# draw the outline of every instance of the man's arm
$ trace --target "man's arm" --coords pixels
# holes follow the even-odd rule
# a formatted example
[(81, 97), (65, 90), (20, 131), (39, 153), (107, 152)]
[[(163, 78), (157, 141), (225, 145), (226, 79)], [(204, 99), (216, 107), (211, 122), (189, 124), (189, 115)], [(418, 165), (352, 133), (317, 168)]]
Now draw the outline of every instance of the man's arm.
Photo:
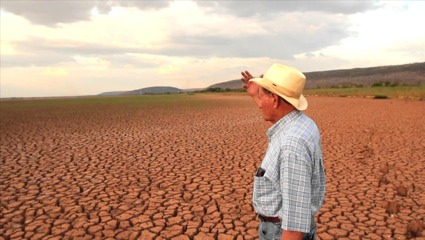
[(304, 236), (304, 233), (300, 232), (289, 231), (283, 230), (281, 240), (302, 240)]
[(284, 159), (281, 163), (280, 168), (280, 187), (282, 195), (282, 227), (285, 229), (298, 229), (295, 231), (283, 231), (282, 238), (280, 239), (303, 239), (304, 233), (310, 230), (311, 222), (314, 219), (311, 219), (311, 177), (310, 173), (312, 172), (310, 162), (304, 159), (303, 155), (296, 152), (302, 152), (304, 148), (302, 145), (296, 144), (291, 146), (291, 147), (297, 150), (283, 151), (279, 158)]
[(252, 82), (249, 82), (249, 80), (253, 78), (253, 77), (249, 71), (245, 71), (241, 72), (242, 77), (241, 80), (243, 83), (242, 87), (246, 90), (249, 96), (251, 96), (257, 105), (258, 107), (259, 105), (259, 100), (258, 95), (259, 87), (256, 83)]

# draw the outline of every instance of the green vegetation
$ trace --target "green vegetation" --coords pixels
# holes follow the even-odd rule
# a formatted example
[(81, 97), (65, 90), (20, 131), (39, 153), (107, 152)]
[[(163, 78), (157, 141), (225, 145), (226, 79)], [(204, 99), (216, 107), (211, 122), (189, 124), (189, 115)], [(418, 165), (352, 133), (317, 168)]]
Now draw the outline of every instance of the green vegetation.
[(219, 92), (242, 92), (245, 90), (241, 88), (234, 89), (236, 88), (223, 88), (225, 89), (218, 87), (210, 87), (204, 90), (199, 91), (197, 92), (204, 93), (212, 92), (210, 93)]
[(327, 88), (307, 89), (304, 91), (305, 95), (333, 96), (337, 96), (344, 97), (348, 96), (359, 97), (371, 97), (376, 99), (395, 98), (425, 100), (425, 85), (407, 86), (392, 85), (380, 84), (376, 84), (371, 87), (355, 87)]
[[(227, 102), (219, 99), (212, 101), (209, 95), (216, 94), (220, 94), (224, 96), (231, 93), (177, 93), (175, 94), (160, 94), (148, 95), (126, 96), (95, 96), (57, 98), (30, 98), (0, 99), (0, 111), (2, 114), (14, 112), (31, 112), (35, 115), (41, 115), (48, 113), (53, 115), (57, 114), (61, 114), (83, 113), (89, 115), (95, 113), (104, 114), (112, 109), (116, 112), (120, 112), (140, 114), (149, 109), (156, 108), (162, 111), (174, 112), (178, 109), (186, 108), (189, 109), (202, 109), (214, 107), (219, 107)], [(236, 100), (234, 104), (239, 104)]]
[[(170, 111), (175, 110), (177, 106), (191, 108), (208, 108), (212, 106), (220, 107), (224, 102), (215, 97), (215, 95), (223, 95), (223, 96), (236, 94), (246, 96), (243, 89), (234, 89), (210, 88), (203, 91), (197, 92), (174, 94), (161, 94), (149, 95), (127, 96), (92, 96), (68, 98), (31, 98), (27, 99), (21, 98), (0, 100), (0, 111), (3, 115), (7, 112), (20, 112), (21, 110), (35, 112), (41, 114), (48, 112), (51, 114), (68, 114), (72, 112), (90, 113), (95, 112), (105, 113), (112, 106), (121, 110), (137, 113), (147, 108), (158, 108)], [(399, 98), (404, 99), (425, 100), (425, 85), (420, 85), (408, 86), (383, 83), (378, 83), (373, 86), (367, 87), (362, 86), (352, 87), (341, 87), (325, 88), (305, 89), (304, 94), (308, 96), (327, 96), (350, 97), (365, 97), (377, 99), (395, 99)], [(217, 100), (211, 102), (212, 97)], [(239, 104), (236, 100), (233, 104)]]
[[(391, 99), (399, 98), (408, 99), (425, 100), (425, 85), (418, 84), (414, 85), (399, 84), (396, 82), (386, 82), (380, 81), (376, 82), (370, 86), (364, 86), (360, 84), (345, 85), (337, 86), (333, 86), (329, 88), (319, 88), (305, 89), (305, 95), (331, 96), (348, 97), (346, 96), (359, 97), (367, 97), (377, 99), (386, 99), (393, 98)], [(245, 90), (241, 88), (236, 89), (213, 87), (215, 88), (209, 88), (197, 93), (209, 93), (244, 92)]]

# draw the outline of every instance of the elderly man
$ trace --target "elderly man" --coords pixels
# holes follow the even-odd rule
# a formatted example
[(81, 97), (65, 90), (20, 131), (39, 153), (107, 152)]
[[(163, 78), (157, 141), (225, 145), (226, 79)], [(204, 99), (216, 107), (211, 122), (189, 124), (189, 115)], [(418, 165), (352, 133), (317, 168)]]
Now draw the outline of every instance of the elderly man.
[(314, 216), (321, 206), (323, 202), (326, 189), (326, 181), (322, 153), (320, 134), (319, 130), (314, 121), (302, 112), (308, 105), (307, 101), (302, 94), (306, 79), (303, 73), (292, 67), (279, 64), (273, 64), (262, 77), (255, 78), (247, 71), (242, 72), (243, 86), (254, 100), (263, 113), (264, 119), (272, 126), (267, 130), (268, 148), (263, 160), (254, 177), (253, 204), (260, 220), (259, 229), (259, 237), (264, 240), (275, 239), (293, 240), (298, 239), (315, 239), (316, 227)]

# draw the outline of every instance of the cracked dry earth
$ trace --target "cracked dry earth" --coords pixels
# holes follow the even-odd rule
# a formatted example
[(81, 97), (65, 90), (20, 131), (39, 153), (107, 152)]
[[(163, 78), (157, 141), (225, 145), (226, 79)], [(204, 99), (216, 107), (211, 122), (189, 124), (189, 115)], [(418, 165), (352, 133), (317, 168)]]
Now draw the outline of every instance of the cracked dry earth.
[[(230, 240), (257, 239), (257, 220), (251, 204), (253, 174), (259, 164), (267, 146), (265, 134), (267, 127), (252, 100), (244, 95), (199, 95), (72, 99), (1, 101), (0, 191), (0, 239), (213, 239)], [(307, 114), (315, 120), (321, 128), (328, 189), (324, 205), (317, 215), (318, 234), (321, 239), (425, 239), (424, 225), (425, 217), (425, 103), (420, 101), (380, 100), (353, 98), (308, 97), (310, 104)]]

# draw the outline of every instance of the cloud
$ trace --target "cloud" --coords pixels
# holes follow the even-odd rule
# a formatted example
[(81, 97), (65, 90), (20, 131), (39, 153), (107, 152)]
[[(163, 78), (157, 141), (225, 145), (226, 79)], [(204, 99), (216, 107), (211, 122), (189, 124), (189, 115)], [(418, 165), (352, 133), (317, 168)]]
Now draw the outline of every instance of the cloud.
[[(342, 39), (352, 34), (348, 29), (349, 23), (346, 18), (336, 15), (328, 15), (320, 13), (311, 13), (309, 16), (296, 13), (289, 13), (270, 20), (261, 21), (257, 18), (256, 23), (261, 31), (257, 32), (246, 32), (245, 34), (243, 29), (247, 24), (246, 20), (242, 21), (232, 20), (233, 25), (228, 27), (228, 32), (220, 34), (219, 29), (226, 27), (227, 22), (220, 25), (215, 25), (215, 28), (203, 33), (175, 32), (172, 36), (173, 42), (159, 51), (158, 53), (162, 54), (178, 56), (211, 57), (266, 57), (288, 59), (299, 53), (313, 51), (337, 43)], [(313, 19), (317, 18), (323, 19), (319, 23)]]
[(2, 68), (14, 67), (43, 66), (71, 63), (91, 64), (101, 62), (109, 62), (111, 67), (122, 67), (129, 66), (143, 68), (152, 67), (156, 65), (152, 58), (159, 53), (148, 48), (125, 47), (125, 46), (120, 47), (113, 45), (109, 45), (106, 43), (93, 43), (81, 41), (72, 41), (54, 40), (34, 37), (24, 41), (14, 41), (14, 47), (15, 53), (7, 55), (1, 60)]
[(126, 1), (121, 1), (83, 0), (79, 1), (69, 0), (10, 0), (2, 1), (1, 8), (7, 11), (23, 17), (27, 19), (33, 23), (42, 25), (53, 26), (59, 23), (69, 23), (87, 20), (91, 19), (91, 11), (95, 8), (101, 13), (108, 13), (112, 8), (117, 6), (128, 7), (136, 7), (140, 9), (153, 9), (167, 7), (170, 2), (159, 0), (154, 1), (148, 0)]
[[(17, 27), (4, 26), (8, 35), (16, 35), (14, 29), (25, 29), (13, 42), (13, 54), (1, 62), (7, 67), (20, 64), (21, 66), (34, 65), (40, 66), (72, 61), (76, 55), (116, 59), (137, 66), (139, 59), (130, 54), (159, 55), (163, 56), (204, 58), (217, 57), (240, 57), (244, 58), (257, 57), (267, 57), (281, 59), (292, 59), (294, 55), (314, 51), (338, 43), (343, 39), (356, 34), (350, 30), (349, 18), (342, 13), (354, 13), (375, 8), (379, 5), (373, 1), (353, 1), (349, 2), (327, 1), (302, 2), (286, 1), (246, 1), (242, 4), (238, 1), (106, 1), (7, 1), (2, 6), (7, 10), (26, 17), (36, 22), (50, 24), (61, 22), (87, 20), (93, 7), (100, 9), (96, 16), (91, 16), (90, 21), (63, 24), (58, 27), (33, 27), (28, 23), (23, 23)], [(158, 11), (143, 11), (139, 9), (155, 9)], [(240, 18), (249, 14), (250, 18)], [(122, 7), (134, 7), (132, 9)]]
[(91, 1), (68, 1), (64, 0), (54, 1), (45, 1), (23, 0), (17, 1), (2, 1), (2, 8), (7, 11), (24, 17), (33, 23), (37, 24), (48, 25), (53, 25), (60, 22), (64, 23), (84, 20), (88, 20), (90, 17), (90, 13), (91, 9), (95, 6), (95, 2)]
[[(239, 72), (246, 69), (260, 75), (273, 62), (281, 62), (298, 67), (304, 71), (312, 71), (403, 63), (425, 59), (424, 32), (419, 26), (411, 27), (411, 23), (423, 22), (424, 3), (420, 1), (395, 2), (383, 1), (193, 1), (186, 0), (164, 1), (119, 1), (115, 0), (101, 1), (90, 0), (84, 1), (60, 0), (50, 1), (2, 0), (0, 20), (1, 40), (1, 96), (35, 96), (85, 94), (96, 94), (103, 91), (128, 90), (157, 85), (167, 85), (183, 88), (205, 87), (215, 83), (239, 78)], [(66, 85), (73, 85), (74, 91), (67, 93)]]
[(266, 17), (289, 12), (318, 12), (334, 14), (336, 13), (343, 14), (352, 14), (366, 11), (378, 8), (380, 5), (378, 1), (242, 1), (196, 1), (201, 6), (208, 7), (211, 12), (223, 13), (243, 17)]
[[(186, 2), (173, 3), (167, 10), (152, 13), (134, 9), (114, 8), (114, 15), (103, 14), (93, 18), (90, 22), (80, 22), (63, 25), (59, 28), (38, 27), (31, 31), (23, 31), (21, 36), (13, 44), (16, 54), (2, 60), (3, 67), (18, 66), (43, 66), (58, 63), (74, 61), (74, 56), (82, 56), (97, 57), (116, 63), (111, 66), (122, 65), (126, 63), (139, 67), (152, 64), (147, 63), (134, 55), (154, 55), (174, 57), (188, 57), (199, 58), (222, 57), (228, 58), (237, 57), (247, 58), (256, 57), (267, 57), (279, 59), (292, 59), (294, 55), (306, 52), (311, 52), (336, 43), (353, 33), (348, 30), (350, 24), (344, 15), (313, 12), (309, 14), (296, 13), (289, 13), (277, 15), (270, 19), (263, 19), (257, 16), (250, 19), (231, 16), (211, 15), (194, 3)], [(197, 16), (198, 21), (193, 21), (193, 17), (188, 13)], [(23, 28), (30, 28), (27, 23)], [(118, 58), (122, 63), (117, 62)]]
[[(112, 1), (92, 0), (79, 1), (61, 0), (57, 0), (53, 1), (49, 0), (24, 0), (14, 1), (2, 1), (1, 8), (7, 11), (23, 17), (36, 24), (54, 26), (59, 23), (69, 23), (88, 20), (92, 17), (92, 9), (96, 9), (102, 14), (110, 12), (113, 7), (131, 7), (143, 10), (150, 9), (156, 10), (166, 8), (179, 1), (148, 0), (126, 1), (110, 0)], [(378, 1), (242, 1), (200, 1), (195, 2), (201, 7), (206, 7), (210, 13), (217, 14), (224, 14), (242, 17), (250, 17), (254, 16), (261, 17), (269, 17), (278, 14), (290, 12), (318, 12), (334, 14), (350, 14), (375, 9), (380, 6)]]

